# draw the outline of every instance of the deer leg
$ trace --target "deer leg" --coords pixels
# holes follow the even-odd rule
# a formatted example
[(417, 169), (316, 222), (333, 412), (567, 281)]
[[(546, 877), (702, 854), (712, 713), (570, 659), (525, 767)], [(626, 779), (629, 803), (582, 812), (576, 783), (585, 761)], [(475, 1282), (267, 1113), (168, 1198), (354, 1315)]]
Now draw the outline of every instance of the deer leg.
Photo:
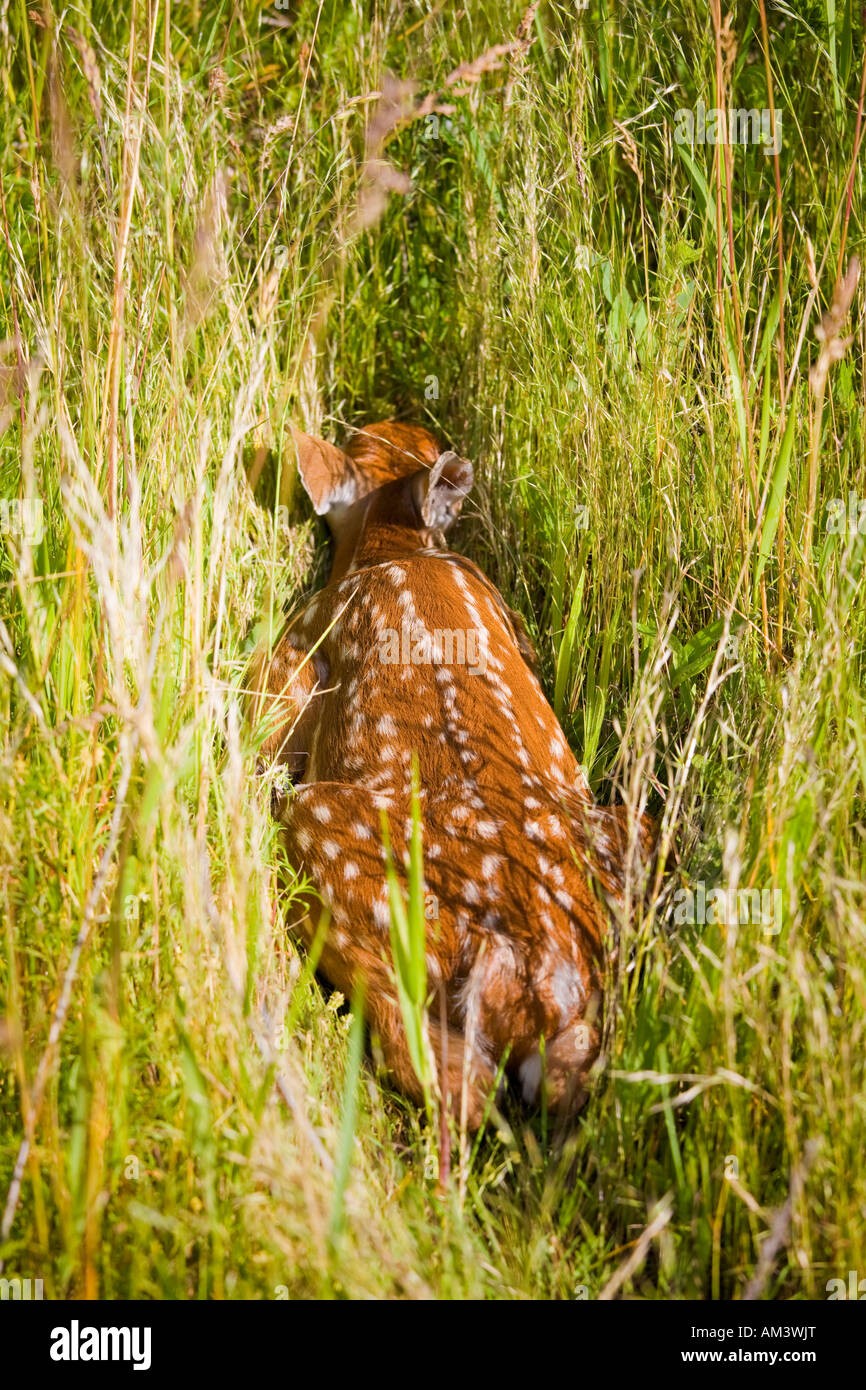
[[(393, 982), (388, 894), (377, 803), (383, 798), (359, 786), (335, 783), (312, 783), (296, 789), (281, 813), (284, 839), (291, 861), (307, 873), (330, 917), (320, 960), (321, 973), (336, 988), (350, 998), (363, 978), (367, 1020), (379, 1038), (385, 1065), (403, 1091), (419, 1102), (424, 1096), (412, 1062)], [(495, 1068), (476, 1044), (470, 1050), (463, 1034), (451, 1025), (441, 1026), (434, 993), (428, 1024), (439, 1084), (457, 1121), (462, 1118), (464, 1102), (468, 1127), (476, 1130), (482, 1122), (485, 1104), (495, 1081)], [(409, 809), (400, 802), (387, 808), (395, 864), (400, 867), (407, 840)], [(440, 948), (428, 939), (427, 956), (430, 978), (441, 978), (446, 969)], [(308, 942), (313, 940), (321, 922), (321, 910), (311, 905), (299, 931)]]
[[(467, 1128), (475, 1132), (482, 1124), (485, 1108), (495, 1083), (496, 1070), (476, 1047), (470, 1051), (464, 1034), (446, 1024), (444, 1031), (435, 1017), (436, 1001), (434, 994), (428, 1028), (440, 1092), (452, 1117), (460, 1124), (465, 1110)], [(423, 1101), (423, 1091), (413, 1065), (407, 1044), (403, 1020), (396, 1002), (385, 993), (368, 998), (367, 1014), (373, 1031), (378, 1034), (386, 1067), (400, 1089), (417, 1102)]]
[(546, 1044), (542, 1070), (542, 1083), (545, 1088), (547, 1104), (551, 1113), (559, 1115), (573, 1115), (584, 1105), (588, 1094), (585, 1084), (590, 1069), (599, 1051), (600, 1041), (599, 1029), (586, 1018), (572, 1022)]
[[(377, 953), (365, 937), (362, 923), (358, 922), (350, 933), (328, 921), (318, 969), (331, 985), (351, 999), (363, 980), (366, 1016), (371, 1032), (379, 1042), (383, 1063), (399, 1090), (419, 1104), (424, 1102), (423, 1088), (414, 1067), (406, 1037), (405, 1027), (395, 992), (384, 947)], [(470, 1050), (464, 1034), (446, 1023), (444, 1031), (435, 1016), (436, 1000), (434, 995), (427, 1023), (440, 1093), (446, 1098), (449, 1113), (460, 1124), (465, 1113), (467, 1128), (473, 1132), (480, 1127), (496, 1075), (495, 1068), (476, 1046)], [(316, 937), (322, 920), (322, 909), (313, 907), (296, 929), (309, 946)]]

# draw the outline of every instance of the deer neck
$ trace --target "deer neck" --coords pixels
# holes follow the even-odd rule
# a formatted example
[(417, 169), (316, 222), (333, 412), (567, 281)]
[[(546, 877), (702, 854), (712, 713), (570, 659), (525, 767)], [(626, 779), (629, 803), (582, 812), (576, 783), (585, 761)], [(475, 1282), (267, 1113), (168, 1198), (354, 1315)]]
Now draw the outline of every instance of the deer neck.
[(437, 544), (437, 535), (430, 531), (378, 521), (366, 525), (367, 517), (352, 518), (350, 525), (342, 529), (337, 540), (329, 582), (336, 582), (349, 573), (390, 561), (396, 561), (427, 553)]

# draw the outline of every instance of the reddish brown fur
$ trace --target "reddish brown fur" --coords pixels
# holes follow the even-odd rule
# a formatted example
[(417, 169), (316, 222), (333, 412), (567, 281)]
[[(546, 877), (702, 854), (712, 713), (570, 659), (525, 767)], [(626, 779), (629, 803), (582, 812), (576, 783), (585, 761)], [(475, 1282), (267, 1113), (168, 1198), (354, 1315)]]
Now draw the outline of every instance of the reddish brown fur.
[[(338, 451), (330, 455), (329, 480), (304, 477), (318, 510), (327, 514), (337, 541), (331, 580), (291, 622), (269, 666), (257, 667), (255, 688), (284, 700), (263, 753), (283, 759), (302, 783), (281, 809), (283, 831), (291, 861), (306, 872), (332, 916), (320, 966), (327, 979), (349, 996), (364, 975), (369, 1017), (397, 1083), (413, 1097), (421, 1094), (406, 1045), (392, 977), (380, 810), (387, 811), (396, 862), (401, 866), (408, 847), (411, 757), (416, 752), (420, 769), (426, 889), (439, 906), (427, 938), (430, 987), (444, 985), (448, 1031), (445, 1088), (458, 1115), (465, 1082), (470, 1126), (477, 1126), (502, 1056), (531, 1101), (540, 1092), (542, 1040), (548, 1106), (555, 1112), (577, 1109), (599, 1044), (604, 913), (590, 885), (590, 873), (613, 895), (619, 893), (627, 836), (621, 812), (597, 806), (527, 659), (531, 652), (521, 625), (474, 562), (444, 549), (443, 536), (471, 479), (470, 466), (448, 454), (437, 477), (438, 444), (427, 431), (387, 422), (354, 435), (345, 472), (356, 479), (354, 501), (344, 488), (333, 502)], [(437, 630), (485, 633), (486, 656), (469, 663), (387, 664), (381, 658), (384, 631), (406, 626), (417, 637)], [(308, 940), (315, 934), (321, 908), (312, 902), (302, 931)], [(442, 1065), (438, 1005), (430, 1022), (434, 1052)]]
[(417, 471), (424, 465), (433, 466), (441, 451), (438, 442), (431, 433), (421, 427), (408, 425), (393, 421), (384, 421), (368, 425), (353, 433), (344, 451), (376, 486)]

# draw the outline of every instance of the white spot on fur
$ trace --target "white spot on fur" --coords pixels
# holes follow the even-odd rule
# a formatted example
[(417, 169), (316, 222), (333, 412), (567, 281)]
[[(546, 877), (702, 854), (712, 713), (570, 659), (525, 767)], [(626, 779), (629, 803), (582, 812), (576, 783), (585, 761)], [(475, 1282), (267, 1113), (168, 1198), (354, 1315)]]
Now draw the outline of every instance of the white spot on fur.
[(482, 862), (482, 874), (485, 879), (491, 879), (495, 877), (498, 872), (502, 862), (501, 858), (494, 854), (483, 855)]
[(560, 1012), (562, 1026), (566, 1023), (583, 1001), (583, 988), (575, 970), (560, 962), (552, 973), (551, 986), (554, 999)]

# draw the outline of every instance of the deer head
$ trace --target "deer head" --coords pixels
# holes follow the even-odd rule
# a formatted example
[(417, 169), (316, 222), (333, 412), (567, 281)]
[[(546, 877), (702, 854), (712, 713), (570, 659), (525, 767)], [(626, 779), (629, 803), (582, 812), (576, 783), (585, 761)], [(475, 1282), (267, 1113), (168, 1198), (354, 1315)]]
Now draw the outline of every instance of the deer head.
[(403, 532), (407, 544), (414, 548), (442, 543), (445, 531), (452, 525), (473, 482), (472, 464), (450, 451), (442, 453), (432, 435), (424, 429), (386, 421), (356, 431), (344, 450), (293, 429), (300, 478), (318, 515), (325, 517), (335, 541), (331, 580), (343, 574), (352, 563), (362, 534), (368, 544), (376, 535), (386, 548), (399, 543), (396, 532)]
[(442, 1005), (429, 1019), (444, 1097), (472, 1126), (478, 1126), (501, 1059), (529, 1102), (537, 1100), (543, 1085), (552, 1111), (576, 1111), (599, 1048), (603, 945), (608, 919), (593, 882), (614, 899), (622, 893), (629, 834), (622, 813), (597, 805), (532, 668), (532, 650), (520, 621), (476, 564), (446, 549), (444, 540), (473, 484), (473, 467), (422, 429), (386, 422), (357, 431), (344, 450), (295, 431), (298, 472), (317, 512), (326, 518), (336, 543), (330, 581), (290, 621), (272, 658), (259, 660), (253, 679), (272, 721), (264, 751), (285, 761), (297, 784), (279, 810), (290, 860), (305, 872), (317, 890), (301, 930), (311, 940), (326, 909), (330, 922), (320, 968), (347, 995), (364, 978), (368, 1013), (396, 1082), (414, 1097), (420, 1094), (397, 1003), (389, 944), (390, 916), (380, 821), (386, 811), (398, 871), (408, 858), (412, 759), (418, 760), (428, 902), (427, 976)]

